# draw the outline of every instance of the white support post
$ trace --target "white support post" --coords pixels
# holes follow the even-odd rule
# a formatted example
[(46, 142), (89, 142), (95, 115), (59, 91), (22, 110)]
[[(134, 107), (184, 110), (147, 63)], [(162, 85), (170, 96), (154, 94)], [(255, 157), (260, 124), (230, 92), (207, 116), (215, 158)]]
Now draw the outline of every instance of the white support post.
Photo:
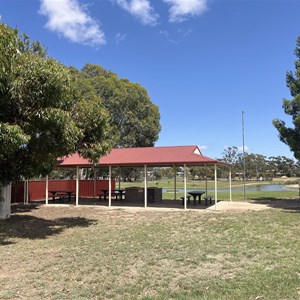
[(208, 194), (207, 196), (208, 186), (207, 174), (208, 172), (207, 165), (205, 165), (205, 182), (206, 196), (207, 198)]
[(174, 167), (174, 200), (178, 199), (177, 198), (177, 169), (175, 165)]
[(232, 185), (231, 170), (231, 166), (229, 169), (229, 187), (230, 201), (232, 201)]
[(108, 207), (111, 207), (112, 199), (112, 183), (111, 179), (112, 175), (112, 168), (110, 164), (109, 169), (109, 196), (108, 203)]
[(121, 187), (121, 168), (119, 165), (118, 170), (119, 171), (118, 174), (119, 172), (118, 176), (119, 174), (118, 178), (119, 176), (118, 180), (119, 178), (118, 183), (118, 188), (120, 191)]
[(27, 190), (27, 180), (24, 180), (24, 190), (23, 199), (23, 203), (26, 204), (26, 200)]
[(188, 209), (187, 208), (187, 182), (186, 169), (186, 165), (184, 165), (184, 210)]
[(215, 163), (215, 211), (217, 208), (217, 166)]
[(79, 189), (80, 177), (79, 166), (76, 166), (76, 198), (75, 205), (78, 206), (79, 204)]
[(147, 165), (144, 165), (144, 207), (147, 208)]
[(27, 179), (26, 182), (26, 201), (25, 199), (27, 205), (29, 202), (29, 179)]
[(96, 169), (94, 166), (93, 169), (94, 174), (92, 175), (94, 175), (93, 178), (94, 176), (93, 181), (93, 199), (97, 198), (96, 197)]
[(49, 186), (49, 184), (48, 186), (49, 182), (49, 177), (50, 176), (46, 175), (46, 184), (45, 199), (46, 205), (48, 205), (49, 201), (48, 203), (49, 198), (48, 200)]

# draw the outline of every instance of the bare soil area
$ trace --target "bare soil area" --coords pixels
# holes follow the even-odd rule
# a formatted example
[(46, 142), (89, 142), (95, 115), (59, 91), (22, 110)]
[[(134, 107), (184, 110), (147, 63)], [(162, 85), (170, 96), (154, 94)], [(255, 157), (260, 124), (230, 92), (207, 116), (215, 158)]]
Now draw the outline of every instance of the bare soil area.
[(208, 208), (208, 210), (227, 211), (243, 211), (252, 210), (256, 211), (270, 209), (288, 209), (299, 210), (300, 212), (300, 199), (281, 199), (277, 200), (271, 200), (249, 201), (221, 201), (217, 203), (217, 207), (214, 205)]

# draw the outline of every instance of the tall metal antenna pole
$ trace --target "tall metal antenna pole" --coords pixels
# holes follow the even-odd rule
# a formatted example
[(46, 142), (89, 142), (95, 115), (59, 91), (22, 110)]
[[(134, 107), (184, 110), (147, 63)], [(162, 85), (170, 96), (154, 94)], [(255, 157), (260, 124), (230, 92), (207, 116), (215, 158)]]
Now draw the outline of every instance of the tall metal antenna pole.
[(244, 188), (244, 202), (246, 199), (246, 176), (245, 172), (246, 174), (245, 158), (245, 147), (244, 130), (244, 111), (242, 111), (242, 131), (243, 147), (243, 172)]

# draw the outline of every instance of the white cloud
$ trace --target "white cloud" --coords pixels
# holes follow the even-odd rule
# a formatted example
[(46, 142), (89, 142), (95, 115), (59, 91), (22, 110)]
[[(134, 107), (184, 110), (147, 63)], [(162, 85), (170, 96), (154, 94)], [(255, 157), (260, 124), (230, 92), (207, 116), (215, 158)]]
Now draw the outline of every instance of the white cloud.
[(124, 41), (127, 36), (127, 34), (125, 34), (117, 33), (115, 36), (115, 42), (117, 45), (121, 43), (123, 41)]
[(168, 38), (169, 36), (169, 32), (165, 30), (160, 30), (159, 33), (161, 35)]
[(203, 13), (207, 8), (207, 0), (163, 0), (163, 1), (171, 6), (169, 10), (169, 21), (173, 23), (185, 21), (188, 16), (197, 16)]
[(115, 0), (115, 1), (120, 7), (139, 19), (143, 25), (155, 25), (157, 24), (158, 14), (155, 13), (154, 9), (151, 5), (149, 0)]
[(192, 29), (188, 28), (190, 29), (185, 30), (179, 29), (178, 28), (177, 33), (182, 35), (183, 37), (187, 37), (189, 35), (193, 32)]
[(162, 36), (168, 41), (174, 44), (178, 44), (179, 42), (179, 41), (172, 38), (171, 37), (168, 31), (162, 30), (161, 31), (160, 29), (159, 34)]
[(56, 32), (60, 34), (66, 38), (74, 42), (92, 46), (98, 46), (102, 45), (106, 43), (104, 34), (96, 20), (90, 17), (86, 10), (86, 8), (81, 5), (78, 0), (41, 0), (40, 13), (49, 18), (45, 26), (50, 30)]
[(170, 34), (168, 31), (164, 30), (160, 30), (158, 33), (168, 41), (174, 44), (178, 44), (184, 41), (185, 37), (186, 38), (193, 32), (190, 28), (188, 29), (178, 29), (174, 34), (174, 32)]

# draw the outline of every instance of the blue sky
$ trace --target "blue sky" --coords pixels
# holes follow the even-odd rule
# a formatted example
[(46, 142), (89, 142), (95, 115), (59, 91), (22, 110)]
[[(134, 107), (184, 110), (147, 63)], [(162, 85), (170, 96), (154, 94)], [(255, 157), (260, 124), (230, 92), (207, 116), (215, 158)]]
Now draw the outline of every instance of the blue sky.
[(156, 146), (181, 145), (199, 145), (204, 155), (212, 157), (221, 157), (225, 146), (242, 146), (242, 110), (245, 118), (245, 144), (248, 152), (272, 156), (282, 155), (293, 157), (288, 147), (279, 141), (278, 134), (272, 123), (272, 119), (277, 118), (284, 119), (289, 125), (290, 119), (281, 109), (283, 97), (290, 99), (289, 90), (286, 86), (285, 75), (288, 70), (294, 71), (294, 51), (296, 38), (300, 35), (300, 0), (152, 0), (0, 0), (0, 13), (2, 21), (28, 34), (32, 40), (39, 40), (48, 50), (48, 54), (68, 66), (72, 65), (80, 69), (87, 63), (98, 64), (115, 72), (120, 76), (139, 83), (146, 88), (152, 101), (160, 107), (162, 130)]

